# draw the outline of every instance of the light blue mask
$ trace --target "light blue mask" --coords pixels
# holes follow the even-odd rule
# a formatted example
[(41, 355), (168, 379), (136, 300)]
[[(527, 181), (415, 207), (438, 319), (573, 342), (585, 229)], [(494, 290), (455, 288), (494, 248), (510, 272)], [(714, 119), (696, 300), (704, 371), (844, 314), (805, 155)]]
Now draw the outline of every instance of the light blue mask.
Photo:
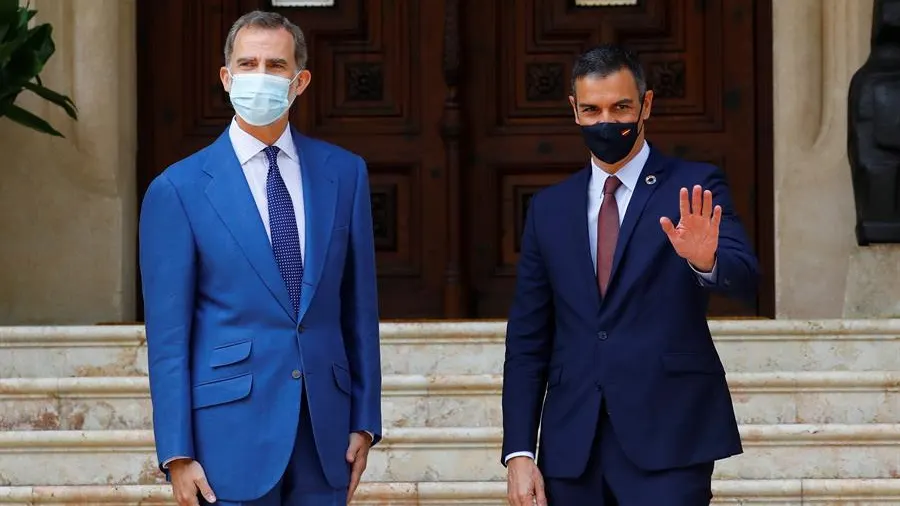
[(228, 70), (231, 79), (230, 100), (237, 114), (248, 124), (256, 126), (264, 126), (273, 123), (289, 109), (296, 95), (291, 96), (290, 87), (299, 75), (299, 71), (293, 79), (262, 73), (244, 73), (235, 75)]

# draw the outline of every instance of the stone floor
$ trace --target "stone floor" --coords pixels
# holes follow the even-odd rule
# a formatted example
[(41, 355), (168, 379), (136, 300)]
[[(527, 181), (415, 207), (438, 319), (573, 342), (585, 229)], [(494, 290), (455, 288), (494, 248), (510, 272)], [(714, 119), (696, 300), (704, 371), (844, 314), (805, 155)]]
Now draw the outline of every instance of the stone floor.
[[(803, 505), (849, 506), (900, 505), (900, 436), (900, 320), (814, 321), (713, 320), (710, 324), (728, 374), (746, 453), (716, 464), (713, 504), (798, 506)], [(127, 505), (167, 503), (170, 492), (155, 467), (143, 330), (140, 326), (98, 326), (94, 327), (0, 327), (0, 504), (82, 504)], [(504, 470), (500, 464), (500, 392), (504, 323), (500, 322), (384, 323), (382, 327), (385, 439), (373, 452), (363, 486), (355, 505), (504, 505)]]

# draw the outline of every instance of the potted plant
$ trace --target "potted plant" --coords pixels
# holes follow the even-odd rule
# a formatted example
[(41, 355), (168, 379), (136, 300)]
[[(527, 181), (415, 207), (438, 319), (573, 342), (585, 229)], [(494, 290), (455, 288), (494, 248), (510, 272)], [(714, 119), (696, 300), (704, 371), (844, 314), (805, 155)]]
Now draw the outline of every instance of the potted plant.
[(47, 61), (55, 51), (55, 46), (52, 40), (52, 26), (46, 23), (29, 28), (29, 22), (37, 11), (19, 5), (19, 0), (0, 0), (0, 118), (5, 117), (15, 122), (43, 133), (63, 137), (61, 133), (54, 128), (45, 120), (15, 104), (16, 99), (22, 91), (27, 90), (64, 109), (70, 118), (77, 119), (77, 110), (73, 101), (68, 97), (43, 86), (39, 75)]

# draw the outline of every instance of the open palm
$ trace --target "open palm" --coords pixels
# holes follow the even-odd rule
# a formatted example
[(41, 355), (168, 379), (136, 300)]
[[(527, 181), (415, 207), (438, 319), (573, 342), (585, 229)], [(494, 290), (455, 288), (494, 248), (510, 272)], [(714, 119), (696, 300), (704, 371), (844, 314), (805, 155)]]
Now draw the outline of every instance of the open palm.
[(686, 260), (699, 270), (706, 272), (712, 270), (718, 245), (719, 229), (722, 211), (721, 206), (717, 205), (713, 207), (711, 190), (704, 190), (698, 185), (693, 187), (693, 194), (690, 200), (687, 188), (682, 188), (680, 192), (680, 219), (677, 225), (673, 224), (672, 220), (666, 217), (660, 218), (660, 224), (678, 255)]

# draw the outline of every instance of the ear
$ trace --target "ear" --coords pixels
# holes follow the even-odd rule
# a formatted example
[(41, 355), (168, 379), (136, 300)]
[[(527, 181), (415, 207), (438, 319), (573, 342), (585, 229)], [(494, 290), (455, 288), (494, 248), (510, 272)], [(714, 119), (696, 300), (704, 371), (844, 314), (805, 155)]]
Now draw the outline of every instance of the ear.
[(295, 82), (294, 86), (296, 87), (296, 96), (300, 96), (311, 83), (311, 73), (307, 70), (302, 70), (298, 75)]
[(570, 95), (568, 98), (573, 111), (573, 112), (575, 119), (575, 123), (580, 125), (579, 120), (579, 118), (577, 108), (577, 102), (575, 98), (575, 97)]
[(643, 109), (642, 118), (645, 122), (650, 117), (652, 108), (652, 104), (654, 96), (653, 94), (653, 90), (647, 90), (644, 97)]
[(223, 89), (228, 93), (230, 93), (231, 83), (231, 78), (227, 68), (223, 66), (220, 69), (220, 79), (223, 85)]

